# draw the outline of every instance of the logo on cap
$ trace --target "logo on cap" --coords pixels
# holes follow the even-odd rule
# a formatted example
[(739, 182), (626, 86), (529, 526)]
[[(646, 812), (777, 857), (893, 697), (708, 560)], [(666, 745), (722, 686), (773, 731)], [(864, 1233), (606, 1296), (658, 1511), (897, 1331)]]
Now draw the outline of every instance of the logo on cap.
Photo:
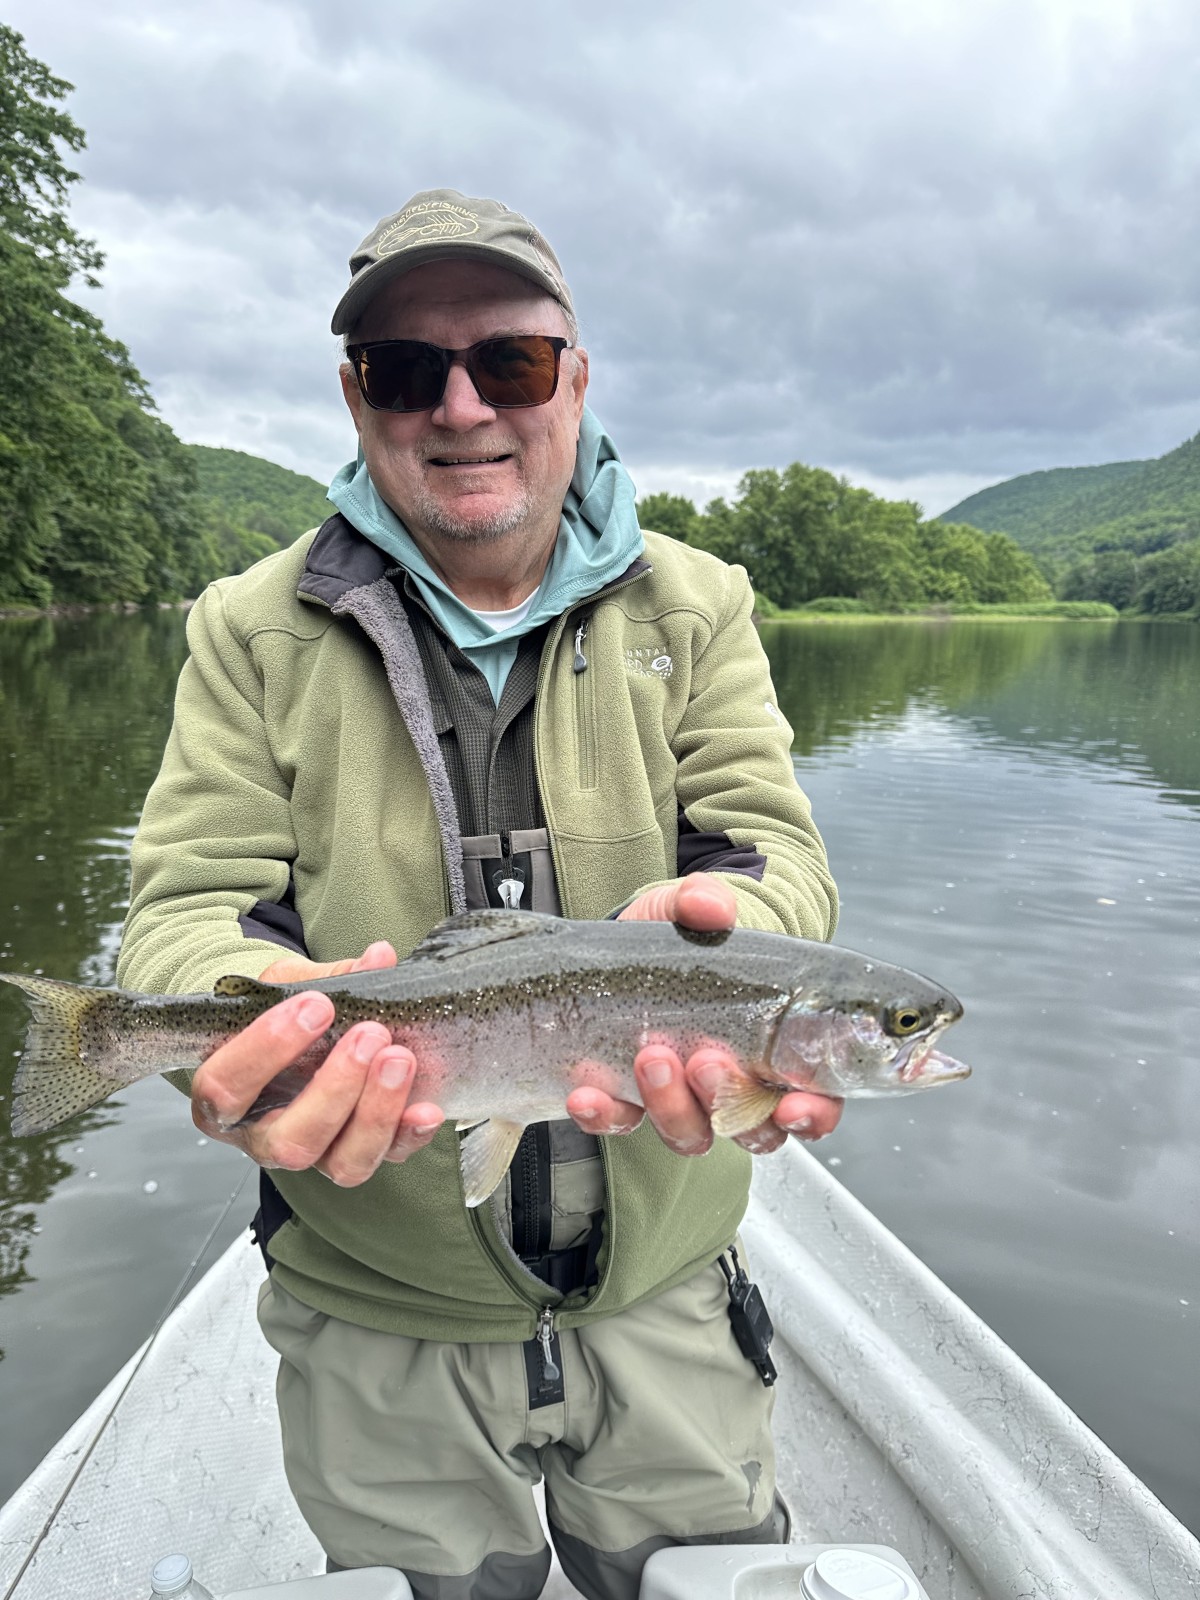
[(479, 223), (475, 215), (465, 209), (443, 201), (417, 203), (410, 207), (392, 222), (381, 234), (374, 247), (375, 254), (380, 257), (390, 255), (414, 243), (435, 242), (463, 237), (478, 231)]

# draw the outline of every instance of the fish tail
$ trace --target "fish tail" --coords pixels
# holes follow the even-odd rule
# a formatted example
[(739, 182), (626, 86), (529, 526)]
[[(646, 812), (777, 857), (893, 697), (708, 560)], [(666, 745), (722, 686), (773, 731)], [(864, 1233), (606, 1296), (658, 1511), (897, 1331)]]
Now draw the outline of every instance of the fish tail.
[(119, 1086), (111, 1075), (104, 1075), (87, 1066), (82, 1056), (85, 1023), (109, 1008), (118, 991), (82, 987), (54, 979), (0, 973), (0, 979), (24, 990), (32, 1009), (25, 1048), (15, 1076), (11, 1112), (12, 1131), (17, 1137), (44, 1132), (72, 1116), (101, 1102)]

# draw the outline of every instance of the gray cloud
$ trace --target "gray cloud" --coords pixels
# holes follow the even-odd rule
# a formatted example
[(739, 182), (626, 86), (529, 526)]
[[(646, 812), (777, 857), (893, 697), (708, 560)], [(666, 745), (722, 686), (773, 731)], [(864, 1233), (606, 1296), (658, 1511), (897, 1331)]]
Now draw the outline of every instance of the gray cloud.
[(14, 0), (8, 13), (34, 53), (77, 85), (70, 109), (90, 135), (74, 215), (109, 254), (97, 307), (151, 381), (163, 412), (184, 437), (249, 449), (324, 477), (350, 452), (327, 327), (354, 242), (416, 189), (442, 183), (497, 196), (534, 217), (556, 245), (576, 295), (593, 361), (593, 400), (642, 486), (724, 493), (746, 467), (805, 459), (938, 509), (976, 485), (1037, 467), (1159, 454), (1200, 428), (1199, 208), (1200, 19), (1191, 0), (857, 0), (853, 3), (610, 5), (597, 17), (537, 0), (512, 12), (469, 0), (426, 6), (236, 3), (87, 7), (72, 0)]

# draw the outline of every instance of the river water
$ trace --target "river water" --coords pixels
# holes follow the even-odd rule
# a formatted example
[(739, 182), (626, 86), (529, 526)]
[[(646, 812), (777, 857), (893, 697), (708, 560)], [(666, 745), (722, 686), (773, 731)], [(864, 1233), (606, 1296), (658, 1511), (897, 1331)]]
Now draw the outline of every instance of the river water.
[[(1200, 1114), (1196, 1035), (1200, 989), (1200, 627), (1079, 622), (908, 622), (764, 627), (782, 707), (795, 729), (795, 763), (825, 836), (844, 900), (839, 942), (932, 973), (967, 1006), (947, 1046), (975, 1067), (973, 1078), (936, 1094), (853, 1105), (817, 1155), (1048, 1381), (1184, 1522), (1200, 1531)], [(66, 1136), (13, 1140), (0, 1114), (0, 1501), (150, 1331), (195, 1257), (203, 1267), (245, 1224), (254, 1206), (251, 1164), (194, 1132), (178, 1094), (154, 1079), (72, 1123)], [(86, 982), (110, 982), (125, 902), (129, 842), (168, 727), (173, 683), (185, 650), (180, 612), (0, 623), (0, 970), (36, 971)], [(24, 1006), (8, 991), (0, 995), (0, 1094), (8, 1095)]]

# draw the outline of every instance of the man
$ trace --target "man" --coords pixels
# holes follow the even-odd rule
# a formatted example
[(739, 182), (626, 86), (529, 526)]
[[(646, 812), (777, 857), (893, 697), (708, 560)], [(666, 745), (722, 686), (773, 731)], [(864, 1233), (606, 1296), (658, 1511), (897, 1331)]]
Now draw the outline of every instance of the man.
[[(347, 342), (341, 381), (362, 448), (329, 491), (338, 514), (290, 549), (209, 590), (193, 609), (171, 740), (139, 830), (120, 981), (143, 989), (203, 991), (228, 972), (280, 981), (391, 964), (449, 913), (491, 904), (593, 917), (672, 919), (701, 930), (746, 925), (821, 938), (832, 932), (836, 901), (820, 841), (796, 783), (743, 572), (637, 527), (631, 482), (584, 401), (589, 372), (569, 293), (551, 248), (526, 220), (496, 203), (442, 190), (421, 193), (364, 240), (332, 326)], [(408, 1102), (415, 1060), (374, 1022), (348, 1030), (294, 1104), (245, 1129), (237, 1125), (264, 1084), (313, 1045), (333, 1019), (329, 999), (311, 992), (282, 1003), (213, 1055), (190, 1085), (197, 1126), (246, 1150), (264, 1169), (259, 1231), (272, 1263), (259, 1320), (281, 1357), (279, 1397), (289, 1483), (335, 1568), (383, 1563), (405, 1570), (420, 1600), (537, 1596), (550, 1562), (529, 1489), (544, 1474), (553, 1541), (572, 1581), (590, 1597), (635, 1597), (644, 1559), (665, 1543), (786, 1539), (786, 1518), (775, 1498), (768, 1393), (732, 1338), (722, 1263), (745, 1207), (749, 1158), (708, 1126), (714, 1086), (734, 1063), (715, 1047), (682, 1062), (667, 1042), (644, 1047), (634, 1065), (648, 1116), (592, 1087), (572, 1091), (563, 1120), (529, 1129), (493, 1205), (464, 1208), (454, 1131), (431, 1104)], [(832, 1128), (839, 1105), (795, 1092), (740, 1145), (757, 1152)]]

